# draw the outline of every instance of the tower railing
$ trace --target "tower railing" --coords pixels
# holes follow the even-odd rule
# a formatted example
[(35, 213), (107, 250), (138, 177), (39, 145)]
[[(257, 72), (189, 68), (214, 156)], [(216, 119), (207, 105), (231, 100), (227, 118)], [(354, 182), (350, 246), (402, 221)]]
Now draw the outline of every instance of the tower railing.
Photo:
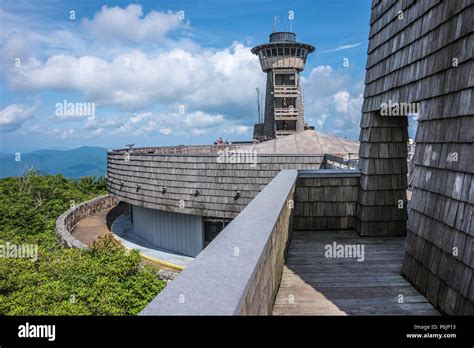
[(274, 96), (277, 97), (294, 96), (295, 98), (298, 94), (298, 87), (296, 86), (274, 86)]
[(298, 109), (294, 108), (275, 108), (275, 119), (278, 120), (285, 120), (289, 119), (292, 120), (297, 119), (298, 115)]
[(278, 130), (278, 128), (275, 132), (277, 137), (279, 136), (283, 136), (290, 135), (296, 133), (296, 130)]

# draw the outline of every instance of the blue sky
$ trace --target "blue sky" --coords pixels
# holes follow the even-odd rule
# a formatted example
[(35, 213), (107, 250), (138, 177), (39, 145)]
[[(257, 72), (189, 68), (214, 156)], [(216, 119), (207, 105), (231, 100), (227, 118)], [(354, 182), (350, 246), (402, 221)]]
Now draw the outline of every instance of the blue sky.
[[(293, 11), (292, 28), (299, 40), (316, 46), (316, 51), (309, 56), (305, 70), (302, 74), (306, 121), (320, 131), (354, 139), (358, 138), (369, 25), (370, 0), (319, 0), (277, 1), (273, 0), (127, 1), (10, 1), (0, 0), (0, 152), (17, 152), (48, 148), (59, 149), (86, 146), (120, 147), (133, 142), (138, 146), (211, 143), (219, 136), (229, 140), (250, 140), (257, 115), (255, 87), (264, 89), (265, 77), (256, 58), (249, 51), (253, 46), (266, 42), (273, 29), (273, 16), (280, 17), (278, 29), (283, 30), (288, 11)], [(57, 104), (70, 103), (87, 103), (94, 106), (94, 115), (59, 115)]]

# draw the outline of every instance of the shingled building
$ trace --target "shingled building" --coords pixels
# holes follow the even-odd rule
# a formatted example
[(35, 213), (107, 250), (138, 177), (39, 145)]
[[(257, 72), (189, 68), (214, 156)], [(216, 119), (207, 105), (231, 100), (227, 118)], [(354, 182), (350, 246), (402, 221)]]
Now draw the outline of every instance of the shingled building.
[[(359, 219), (358, 230), (363, 235), (398, 234), (407, 233), (406, 250), (403, 273), (433, 304), (448, 314), (474, 314), (473, 256), (474, 226), (472, 219), (474, 208), (474, 154), (473, 63), (473, 27), (474, 9), (472, 0), (449, 1), (431, 0), (422, 1), (408, 0), (374, 0), (372, 6), (365, 91), (361, 127), (360, 165), (361, 175), (358, 215)], [(381, 109), (387, 105), (394, 106), (416, 104), (418, 123), (415, 153), (413, 159), (415, 166), (413, 185), (414, 191), (409, 211), (408, 229), (405, 224), (406, 214), (406, 150), (408, 114), (393, 116)]]
[[(270, 314), (278, 291), (293, 230), (302, 230), (300, 243), (309, 250), (294, 249), (293, 256), (301, 257), (297, 263), (306, 266), (286, 285), (291, 286), (303, 278), (302, 303), (316, 302), (313, 289), (331, 292), (323, 297), (343, 306), (355, 307), (367, 303), (362, 313), (372, 313), (373, 306), (364, 299), (341, 302), (325, 284), (316, 284), (314, 275), (321, 271), (321, 262), (309, 269), (303, 261), (306, 253), (311, 256), (311, 240), (351, 236), (353, 244), (361, 240), (374, 246), (388, 242), (389, 253), (401, 240), (400, 249), (386, 261), (384, 252), (366, 255), (373, 258), (361, 274), (376, 273), (372, 285), (388, 295), (380, 309), (392, 306), (395, 313), (420, 313), (416, 304), (393, 302), (401, 294), (397, 288), (400, 283), (409, 296), (419, 296), (418, 292), (401, 277), (399, 272), (438, 309), (447, 314), (474, 315), (473, 255), (474, 167), (472, 159), (474, 138), (472, 23), (474, 7), (473, 0), (450, 1), (434, 0), (373, 0), (360, 134), (360, 145), (311, 130), (300, 132), (303, 118), (300, 107), (299, 73), (312, 46), (297, 43), (293, 33), (273, 33), (269, 44), (257, 46), (252, 51), (259, 55), (263, 70), (268, 72), (265, 121), (260, 130), (273, 140), (254, 145), (121, 149), (108, 152), (107, 184), (111, 195), (130, 204), (133, 231), (158, 247), (191, 256), (200, 255), (144, 310), (143, 314)], [(410, 203), (407, 199), (407, 126), (411, 116), (416, 116), (418, 123), (414, 161), (413, 197)], [(294, 106), (299, 110), (290, 133), (280, 127), (276, 106), (288, 91), (294, 94)], [(357, 169), (348, 161), (342, 160), (358, 147), (359, 161)], [(348, 291), (351, 300), (364, 288), (356, 273), (354, 291)], [(423, 296), (419, 307), (432, 314), (431, 307)], [(175, 301), (184, 290), (187, 294), (186, 304)], [(246, 154), (251, 156), (241, 162), (233, 155)], [(344, 170), (334, 168), (337, 160), (346, 165)], [(344, 270), (336, 263), (332, 263), (337, 275)], [(389, 277), (377, 278), (388, 267)], [(347, 290), (352, 281), (343, 278)], [(212, 244), (200, 252), (212, 238)], [(397, 285), (387, 281), (395, 277)], [(403, 250), (403, 239), (406, 234), (406, 244)], [(236, 246), (240, 257), (234, 256)], [(216, 222), (223, 226), (215, 229)]]

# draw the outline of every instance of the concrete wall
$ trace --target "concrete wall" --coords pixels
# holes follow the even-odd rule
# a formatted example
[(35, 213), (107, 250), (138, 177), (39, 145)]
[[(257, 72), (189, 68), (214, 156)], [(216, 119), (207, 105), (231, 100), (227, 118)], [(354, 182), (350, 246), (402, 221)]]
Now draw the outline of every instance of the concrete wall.
[(296, 102), (296, 107), (298, 110), (299, 115), (298, 116), (297, 125), (296, 123), (297, 132), (301, 132), (304, 131), (305, 121), (304, 114), (305, 116), (304, 109), (304, 102), (303, 97), (304, 93), (302, 86), (301, 77), (299, 73), (295, 75), (297, 86), (298, 84), (299, 92)]
[[(383, 160), (382, 153), (390, 152), (383, 143), (398, 143), (404, 140), (406, 121), (400, 117), (384, 118), (376, 115), (382, 103), (419, 103), (419, 115), (415, 153), (413, 159), (415, 166), (413, 183), (414, 191), (410, 205), (406, 250), (403, 273), (434, 305), (447, 314), (474, 314), (474, 287), (472, 278), (474, 263), (473, 251), (474, 227), (472, 220), (474, 209), (474, 167), (472, 159), (474, 151), (473, 64), (472, 43), (474, 39), (472, 21), (474, 10), (473, 0), (446, 1), (375, 0), (372, 6), (371, 24), (361, 134), (361, 149), (360, 158), (362, 174), (368, 176), (367, 183), (379, 192), (372, 198), (363, 192), (361, 204), (385, 205), (398, 198), (395, 189), (402, 189), (405, 183), (398, 182), (397, 175), (405, 173), (404, 163), (402, 173), (394, 173), (393, 160)], [(388, 174), (391, 178), (393, 195), (388, 194), (388, 186), (378, 186), (384, 182), (369, 177), (371, 172), (382, 178)], [(396, 157), (403, 157), (407, 147), (393, 150)], [(389, 171), (385, 172), (385, 163)]]
[[(215, 155), (178, 155), (141, 152), (138, 148), (128, 155), (125, 151), (108, 151), (107, 184), (110, 194), (120, 200), (138, 206), (166, 211), (211, 217), (228, 218), (233, 218), (283, 169), (319, 169), (324, 155), (258, 155), (255, 167), (248, 163), (219, 163)], [(236, 191), (240, 191), (240, 197), (235, 199)], [(166, 187), (166, 192), (162, 194), (162, 187)], [(199, 195), (195, 196), (195, 190), (199, 190)]]
[(95, 214), (101, 211), (112, 207), (118, 204), (118, 200), (110, 195), (104, 195), (82, 203), (72, 207), (56, 219), (56, 234), (61, 244), (66, 247), (87, 248), (87, 245), (78, 240), (71, 235), (73, 229), (80, 220)]
[(265, 74), (267, 74), (266, 91), (265, 95), (264, 112), (264, 118), (263, 135), (269, 139), (275, 138), (275, 122), (274, 115), (275, 111), (274, 111), (273, 88), (273, 73), (274, 72), (270, 71)]
[(359, 182), (360, 172), (356, 171), (332, 170), (320, 170), (316, 171), (300, 171), (296, 186), (296, 192), (294, 206), (294, 230), (310, 230), (355, 229), (355, 216), (359, 187)]
[(196, 256), (203, 248), (204, 244), (203, 217), (189, 214), (182, 214), (152, 209), (136, 206), (131, 206), (133, 219), (133, 232), (152, 244), (156, 247), (166, 249), (190, 256)]
[(270, 315), (279, 285), (284, 263), (284, 255), (290, 233), (292, 209), (290, 202), (293, 199), (297, 174), (296, 170), (284, 170), (279, 173), (257, 196), (196, 258), (186, 269), (182, 272), (142, 311), (141, 315)]

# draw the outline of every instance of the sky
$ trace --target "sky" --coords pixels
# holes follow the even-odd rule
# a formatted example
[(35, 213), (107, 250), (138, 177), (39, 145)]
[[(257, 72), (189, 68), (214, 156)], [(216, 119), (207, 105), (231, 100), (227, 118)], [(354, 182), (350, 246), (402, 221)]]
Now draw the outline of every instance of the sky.
[(267, 42), (277, 16), (277, 31), (290, 30), (289, 12), (293, 15), (291, 26), (299, 41), (314, 45), (317, 50), (308, 57), (305, 70), (301, 73), (306, 122), (319, 131), (358, 140), (369, 29), (370, 0), (204, 0), (100, 1), (0, 0), (0, 153), (10, 153), (43, 149), (67, 149), (82, 146), (122, 147), (133, 142), (136, 147), (187, 144), (211, 144), (218, 136), (231, 141), (252, 139), (253, 124), (257, 121), (257, 87), (264, 91), (266, 81), (257, 57), (249, 52), (252, 47)]

